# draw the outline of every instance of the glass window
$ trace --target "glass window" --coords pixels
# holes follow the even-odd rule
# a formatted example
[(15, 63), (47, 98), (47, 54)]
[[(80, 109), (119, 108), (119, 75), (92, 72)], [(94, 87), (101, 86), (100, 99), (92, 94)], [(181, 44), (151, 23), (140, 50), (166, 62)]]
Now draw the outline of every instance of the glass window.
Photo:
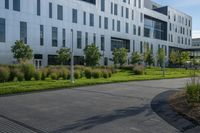
[(96, 33), (94, 33), (93, 36), (93, 44), (96, 44)]
[(133, 35), (136, 35), (136, 25), (133, 25)]
[(108, 18), (106, 16), (104, 19), (104, 28), (107, 29), (108, 29)]
[(115, 20), (113, 18), (112, 23), (112, 29), (114, 32), (115, 28)]
[(13, 10), (18, 11), (20, 11), (20, 0), (13, 0)]
[(118, 8), (117, 4), (114, 4), (114, 15), (117, 15), (118, 13)]
[(124, 15), (124, 7), (122, 5), (121, 10), (121, 17), (125, 16)]
[(101, 0), (101, 11), (103, 11), (104, 13), (105, 9), (105, 0)]
[(111, 2), (111, 14), (113, 14), (113, 2)]
[(53, 47), (57, 47), (58, 45), (58, 31), (57, 27), (52, 27), (52, 45)]
[(66, 31), (63, 27), (62, 34), (62, 46), (65, 47), (66, 45)]
[(133, 40), (133, 52), (137, 51), (135, 49), (135, 40)]
[(77, 19), (77, 13), (78, 15), (77, 9), (72, 9), (72, 21), (73, 23), (77, 23), (78, 19), (77, 21), (78, 17)]
[(83, 24), (86, 25), (86, 12), (83, 12)]
[(49, 18), (52, 18), (52, 3), (49, 3)]
[(5, 9), (9, 9), (9, 0), (5, 0)]
[(27, 43), (27, 23), (25, 22), (20, 22), (20, 40), (22, 40), (26, 45)]
[(88, 32), (85, 32), (85, 46), (89, 45), (88, 44)]
[(81, 31), (77, 31), (77, 48), (80, 49), (82, 48), (82, 32)]
[(42, 25), (40, 25), (40, 45), (43, 46), (44, 44), (44, 26)]
[(99, 16), (99, 28), (103, 27), (102, 26), (102, 21), (101, 23), (102, 19), (101, 21), (101, 16)]
[(90, 26), (92, 26), (93, 28), (94, 24), (94, 14), (90, 13)]
[(121, 27), (120, 24), (121, 26), (119, 19), (117, 22), (117, 31), (120, 32)]
[(6, 36), (6, 30), (5, 26), (6, 28), (5, 19), (4, 18), (0, 18), (0, 42), (5, 42), (6, 38), (5, 40)]
[(140, 45), (140, 52), (142, 55), (143, 51), (143, 44), (141, 40)]
[(125, 30), (126, 28), (126, 33), (129, 33), (129, 23), (126, 23)]
[(117, 38), (112, 37), (111, 40), (111, 51), (112, 51), (116, 48), (125, 48), (129, 51), (127, 52), (130, 52), (130, 40), (123, 39)]
[(40, 14), (41, 9), (40, 4), (40, 0), (37, 0), (37, 15), (40, 16), (41, 12)]
[(105, 39), (104, 35), (101, 35), (101, 50), (104, 51), (105, 49)]
[(129, 10), (130, 9), (126, 8), (126, 18), (129, 18)]
[(57, 7), (57, 19), (59, 20), (63, 20), (63, 6), (59, 5)]

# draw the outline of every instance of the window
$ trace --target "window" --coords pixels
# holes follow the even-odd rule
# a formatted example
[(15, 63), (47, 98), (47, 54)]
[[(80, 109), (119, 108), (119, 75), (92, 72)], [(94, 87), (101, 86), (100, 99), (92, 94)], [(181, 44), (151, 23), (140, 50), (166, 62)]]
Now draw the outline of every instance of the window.
[(105, 49), (105, 39), (104, 35), (101, 35), (101, 50), (104, 51)]
[(118, 13), (118, 8), (117, 4), (114, 4), (114, 15), (117, 15)]
[(9, 9), (9, 0), (5, 0), (5, 9)]
[(140, 20), (142, 24), (143, 21), (143, 13), (140, 13)]
[(86, 12), (83, 12), (83, 24), (86, 25)]
[(113, 18), (112, 23), (112, 29), (114, 32), (115, 28), (115, 20)]
[(85, 46), (89, 45), (88, 44), (88, 32), (85, 32)]
[(41, 13), (40, 0), (37, 0), (37, 14), (39, 17)]
[(90, 13), (90, 26), (92, 26), (93, 28), (94, 24), (94, 14)]
[(72, 21), (73, 23), (77, 23), (78, 19), (77, 21), (78, 18), (77, 17), (77, 9), (72, 9)]
[(13, 0), (13, 10), (18, 11), (20, 11), (20, 0)]
[(93, 44), (96, 44), (96, 33), (94, 33), (93, 36)]
[(138, 26), (138, 36), (141, 36), (141, 28), (142, 27)]
[(111, 2), (111, 14), (113, 14), (113, 2)]
[(134, 20), (134, 10), (132, 10), (132, 20)]
[(5, 42), (6, 38), (5, 40), (6, 36), (6, 29), (5, 26), (6, 28), (5, 19), (1, 18), (0, 18), (0, 42)]
[(66, 45), (66, 31), (63, 27), (62, 34), (62, 46), (65, 47)]
[(120, 32), (120, 28), (121, 30), (120, 25), (121, 25), (119, 19), (117, 22), (117, 31)]
[(102, 26), (101, 21), (101, 16), (99, 16), (99, 28), (103, 27)]
[(133, 52), (137, 51), (135, 49), (135, 40), (133, 40)]
[(129, 18), (129, 10), (130, 9), (126, 8), (126, 18)]
[(49, 18), (52, 18), (52, 3), (49, 3)]
[(141, 0), (139, 0), (138, 5), (139, 8), (141, 8)]
[(52, 27), (52, 45), (53, 47), (57, 47), (58, 45), (58, 31), (57, 27)]
[(104, 28), (107, 29), (108, 29), (108, 18), (106, 16), (104, 19)]
[(140, 45), (140, 52), (142, 55), (143, 51), (143, 44), (141, 40)]
[(129, 23), (126, 23), (125, 28), (126, 29), (126, 33), (129, 33)]
[(27, 43), (27, 23), (25, 22), (20, 22), (20, 40), (22, 40), (26, 45)]
[(40, 45), (43, 46), (44, 44), (44, 26), (42, 25), (40, 25)]
[(136, 35), (136, 25), (133, 25), (133, 35)]
[(124, 7), (122, 5), (121, 10), (121, 17), (125, 16), (124, 15)]
[(82, 32), (81, 31), (77, 31), (77, 48), (80, 49), (82, 48)]
[(137, 0), (134, 0), (134, 5), (136, 8), (137, 4)]
[(57, 19), (59, 20), (63, 20), (63, 6), (59, 5), (57, 7)]
[(101, 0), (101, 11), (103, 11), (104, 13), (105, 9), (105, 0)]

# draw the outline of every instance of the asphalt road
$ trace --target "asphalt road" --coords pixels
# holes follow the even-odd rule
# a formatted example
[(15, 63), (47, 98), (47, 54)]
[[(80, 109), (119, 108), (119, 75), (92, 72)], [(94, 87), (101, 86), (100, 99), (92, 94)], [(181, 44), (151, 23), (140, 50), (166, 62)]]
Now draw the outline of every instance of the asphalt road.
[(168, 96), (176, 90), (184, 86), (188, 79), (172, 79), (170, 80), (146, 81), (100, 85), (70, 89), (32, 93), (20, 95), (8, 96), (0, 97), (0, 133), (30, 133), (34, 132), (41, 133), (116, 133), (175, 133), (179, 132), (194, 133), (200, 133), (200, 127), (183, 118), (179, 115), (171, 111), (167, 105), (166, 98)]

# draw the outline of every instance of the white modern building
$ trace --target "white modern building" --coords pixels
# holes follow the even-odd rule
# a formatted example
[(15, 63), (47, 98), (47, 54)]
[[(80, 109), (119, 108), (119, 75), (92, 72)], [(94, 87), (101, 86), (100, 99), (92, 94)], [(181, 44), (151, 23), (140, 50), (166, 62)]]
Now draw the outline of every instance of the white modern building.
[(16, 40), (23, 40), (26, 44), (30, 45), (34, 52), (34, 57), (33, 61), (36, 66), (43, 66), (57, 64), (56, 55), (56, 51), (62, 47), (67, 47), (71, 48), (73, 43), (75, 54), (75, 64), (83, 64), (83, 50), (85, 46), (94, 43), (98, 46), (102, 54), (101, 65), (107, 65), (112, 64), (111, 58), (113, 49), (124, 47), (128, 49), (130, 58), (132, 52), (137, 51), (143, 54), (145, 45), (152, 50), (155, 55), (156, 55), (158, 48), (164, 47), (166, 56), (168, 58), (171, 48), (186, 49), (191, 47), (192, 37), (192, 17), (173, 8), (168, 6), (162, 6), (149, 0), (0, 0), (0, 64), (10, 64), (16, 62), (11, 52), (11, 47)]

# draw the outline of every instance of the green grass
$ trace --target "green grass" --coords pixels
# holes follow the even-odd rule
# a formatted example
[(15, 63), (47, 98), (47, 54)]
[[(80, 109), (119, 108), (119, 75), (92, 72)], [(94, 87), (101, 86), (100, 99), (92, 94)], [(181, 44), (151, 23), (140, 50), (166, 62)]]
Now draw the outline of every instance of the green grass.
[(146, 69), (146, 75), (135, 75), (131, 72), (133, 71), (128, 71), (122, 70), (115, 74), (113, 74), (111, 78), (106, 79), (102, 78), (96, 79), (88, 79), (84, 78), (76, 80), (75, 83), (76, 84), (71, 84), (69, 80), (52, 80), (48, 79), (44, 81), (32, 81), (14, 82), (0, 83), (0, 95), (9, 94), (13, 94), (17, 93), (28, 92), (44, 90), (56, 89), (65, 88), (70, 88), (74, 87), (91, 85), (108, 83), (123, 82), (133, 81), (148, 80), (164, 79), (177, 78), (182, 78), (191, 76), (191, 73), (193, 73), (193, 70), (177, 69), (166, 68), (166, 74), (164, 78), (162, 75), (162, 70), (161, 72), (160, 68), (152, 68), (150, 69)]

